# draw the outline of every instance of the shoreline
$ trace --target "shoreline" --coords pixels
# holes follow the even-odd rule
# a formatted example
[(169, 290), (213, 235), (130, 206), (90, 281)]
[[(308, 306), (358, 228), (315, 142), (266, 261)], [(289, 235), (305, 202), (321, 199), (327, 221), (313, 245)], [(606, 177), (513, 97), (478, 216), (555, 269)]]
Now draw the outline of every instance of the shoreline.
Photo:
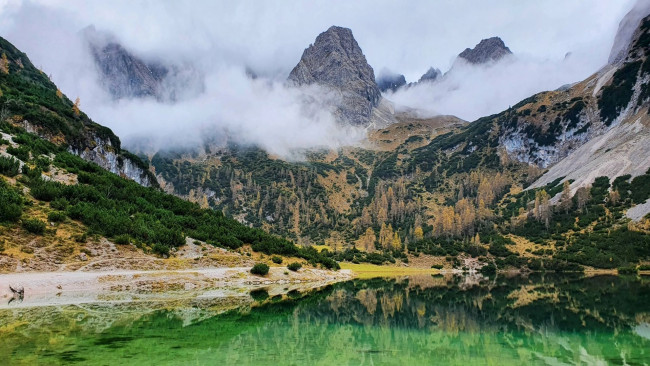
[[(178, 297), (211, 297), (247, 296), (251, 290), (269, 287), (277, 287), (270, 291), (280, 293), (293, 290), (302, 291), (352, 279), (352, 271), (342, 270), (336, 272), (316, 269), (302, 269), (297, 272), (288, 271), (285, 267), (271, 267), (269, 274), (263, 277), (250, 274), (250, 267), (196, 269), (142, 271), (144, 270), (130, 270), (83, 272), (64, 271), (60, 272), (27, 272), (7, 274), (0, 274), (0, 309), (5, 308), (79, 304), (86, 303), (109, 302), (157, 301)], [(24, 287), (25, 293), (23, 301), (8, 302), (14, 296), (8, 287)]]

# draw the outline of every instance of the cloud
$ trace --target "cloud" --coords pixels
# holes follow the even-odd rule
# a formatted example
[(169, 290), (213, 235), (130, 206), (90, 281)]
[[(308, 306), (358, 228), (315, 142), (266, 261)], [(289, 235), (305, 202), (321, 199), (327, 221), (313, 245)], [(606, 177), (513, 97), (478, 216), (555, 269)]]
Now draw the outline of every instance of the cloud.
[(395, 103), (397, 111), (411, 109), (417, 109), (420, 117), (427, 117), (440, 114), (454, 115), (469, 121), (505, 110), (519, 101), (541, 91), (554, 90), (564, 85), (580, 81), (590, 75), (595, 70), (585, 70), (582, 61), (572, 56), (556, 60), (541, 60), (531, 57), (512, 55), (495, 64), (484, 66), (477, 66), (459, 61), (441, 80), (431, 83), (420, 83), (412, 87), (399, 89), (394, 93), (384, 94), (387, 98)]
[[(333, 24), (350, 27), (374, 70), (386, 68), (405, 75), (408, 81), (417, 80), (431, 65), (446, 70), (459, 52), (486, 37), (499, 35), (519, 58), (508, 67), (497, 66), (489, 70), (477, 69), (450, 77), (438, 88), (421, 87), (391, 96), (398, 104), (417, 107), (428, 113), (448, 113), (471, 119), (500, 110), (535, 92), (580, 80), (605, 64), (620, 19), (632, 5), (632, 0), (596, 3), (591, 0), (528, 2), (505, 0), (490, 2), (465, 0), (443, 1), (414, 0), (407, 4), (386, 0), (348, 1), (344, 0), (228, 1), (165, 1), (0, 0), (0, 34), (28, 54), (34, 63), (52, 76), (53, 80), (70, 98), (81, 97), (83, 110), (98, 122), (112, 128), (127, 142), (146, 135), (154, 146), (170, 143), (197, 144), (208, 133), (226, 130), (239, 141), (259, 145), (274, 153), (287, 156), (294, 150), (317, 146), (333, 147), (357, 141), (362, 131), (343, 129), (335, 123), (324, 102), (336, 97), (318, 88), (299, 90), (287, 88), (282, 83), (305, 49), (319, 34)], [(127, 49), (147, 60), (161, 60), (169, 64), (191, 63), (205, 78), (205, 93), (174, 104), (143, 100), (113, 102), (98, 84), (94, 66), (78, 37), (78, 31), (90, 24), (113, 33)], [(252, 69), (261, 79), (251, 80), (245, 74), (246, 67)], [(562, 61), (564, 54), (571, 51), (573, 55), (569, 62)]]

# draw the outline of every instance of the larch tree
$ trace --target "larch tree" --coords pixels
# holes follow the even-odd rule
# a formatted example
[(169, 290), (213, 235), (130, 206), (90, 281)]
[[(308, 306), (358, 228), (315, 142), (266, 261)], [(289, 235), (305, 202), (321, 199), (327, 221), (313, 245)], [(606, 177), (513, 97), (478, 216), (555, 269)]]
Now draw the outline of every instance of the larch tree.
[(2, 53), (2, 55), (0, 61), (0, 72), (2, 72), (4, 74), (9, 74), (9, 61), (6, 55), (6, 53)]
[(414, 230), (414, 232), (413, 234), (416, 240), (418, 240), (418, 241), (423, 239), (423, 234), (424, 236), (423, 230), (421, 226), (417, 226)]
[(74, 115), (78, 117), (80, 114), (80, 99), (81, 98), (77, 97), (74, 104), (72, 108)]
[(402, 245), (401, 240), (399, 236), (397, 231), (395, 231), (394, 234), (392, 241), (392, 248), (395, 250), (401, 250)]
[(561, 196), (559, 205), (561, 209), (563, 209), (567, 214), (570, 209), (571, 209), (573, 202), (572, 203), (571, 192), (570, 183), (567, 179), (563, 184), (563, 188)]

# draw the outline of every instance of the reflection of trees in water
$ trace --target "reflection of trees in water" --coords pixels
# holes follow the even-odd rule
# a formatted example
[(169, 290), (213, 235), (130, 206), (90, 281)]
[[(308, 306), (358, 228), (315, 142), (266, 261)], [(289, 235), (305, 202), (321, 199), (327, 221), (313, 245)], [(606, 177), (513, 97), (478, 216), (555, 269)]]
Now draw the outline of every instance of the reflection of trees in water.
[(648, 283), (619, 277), (574, 278), (544, 277), (503, 279), (462, 290), (452, 282), (438, 286), (414, 287), (410, 281), (356, 281), (335, 285), (330, 296), (306, 306), (298, 305), (289, 320), (290, 327), (283, 327), (282, 319), (265, 324), (254, 333), (242, 333), (233, 340), (238, 345), (247, 345), (257, 351), (267, 350), (266, 339), (283, 339), (292, 345), (283, 344), (272, 351), (290, 357), (302, 349), (318, 344), (320, 349), (309, 351), (320, 355), (312, 359), (300, 359), (305, 362), (326, 364), (341, 359), (342, 355), (356, 363), (368, 363), (370, 358), (390, 357), (404, 363), (429, 357), (443, 363), (460, 364), (475, 361), (474, 357), (491, 355), (493, 359), (515, 359), (524, 362), (538, 361), (594, 364), (600, 361), (619, 363), (649, 356), (643, 354), (650, 344), (632, 331), (640, 318), (645, 319), (650, 292)]
[(477, 357), (516, 360), (522, 364), (543, 359), (550, 363), (593, 363), (599, 360), (615, 363), (633, 360), (650, 347), (650, 341), (637, 335), (631, 329), (649, 318), (647, 305), (650, 301), (650, 285), (646, 279), (633, 280), (619, 277), (580, 278), (538, 276), (527, 278), (497, 278), (466, 288), (457, 286), (462, 279), (431, 277), (391, 280), (378, 279), (340, 283), (297, 299), (268, 298), (245, 310), (216, 315), (219, 311), (237, 305), (219, 300), (170, 303), (163, 307), (120, 305), (111, 309), (67, 307), (62, 309), (42, 308), (18, 314), (16, 309), (0, 312), (0, 351), (10, 353), (71, 355), (73, 351), (93, 350), (83, 355), (88, 363), (95, 359), (104, 362), (128, 353), (134, 362), (157, 363), (180, 359), (215, 365), (219, 359), (227, 364), (267, 363), (282, 360), (281, 364), (338, 364), (342, 359), (351, 364), (408, 364), (428, 359), (447, 364), (473, 364)]

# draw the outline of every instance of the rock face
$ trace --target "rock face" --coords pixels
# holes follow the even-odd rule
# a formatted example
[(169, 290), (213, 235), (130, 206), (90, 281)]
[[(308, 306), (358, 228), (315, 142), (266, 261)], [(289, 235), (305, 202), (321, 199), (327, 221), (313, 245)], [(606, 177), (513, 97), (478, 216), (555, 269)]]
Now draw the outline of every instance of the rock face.
[[(650, 107), (650, 52), (647, 46), (650, 42), (650, 15), (639, 21), (628, 41), (623, 56), (616, 55), (615, 64), (609, 64), (585, 80), (563, 91), (543, 92), (521, 102), (502, 114), (500, 133), (500, 143), (511, 158), (537, 165), (549, 170), (530, 186), (534, 188), (541, 187), (554, 180), (560, 178), (572, 181), (571, 188), (574, 193), (577, 188), (591, 184), (597, 176), (608, 176), (612, 182), (617, 177), (629, 174), (634, 177), (644, 174), (650, 169), (650, 116), (647, 111)], [(628, 218), (640, 219), (650, 212), (650, 202), (629, 210)]]
[(130, 52), (120, 44), (118, 40), (109, 34), (97, 31), (94, 27), (90, 26), (82, 30), (82, 35), (95, 62), (101, 83), (114, 99), (131, 98), (153, 98), (163, 101), (172, 101), (199, 94), (204, 90), (203, 75), (191, 65), (187, 63), (181, 65), (165, 64), (158, 62), (147, 62)]
[(380, 90), (375, 81), (374, 71), (367, 61), (360, 47), (354, 38), (351, 29), (333, 26), (326, 31), (320, 34), (314, 44), (305, 49), (299, 62), (290, 73), (288, 80), (295, 85), (303, 85), (318, 84), (340, 92), (342, 96), (340, 104), (336, 108), (337, 115), (340, 119), (353, 125), (368, 127), (372, 123), (373, 109), (379, 106), (382, 98)]
[(650, 14), (650, 0), (638, 0), (634, 6), (620, 22), (614, 42), (609, 56), (608, 63), (613, 64), (622, 61), (626, 55), (635, 31), (643, 18)]
[(379, 88), (382, 93), (390, 90), (394, 92), (395, 91), (406, 84), (406, 81), (404, 75), (398, 74), (393, 73), (387, 70), (383, 70), (377, 77), (376, 81)]
[(425, 82), (432, 82), (437, 80), (441, 78), (442, 76), (442, 72), (438, 69), (431, 67), (430, 67), (426, 73), (422, 75), (418, 81), (418, 83)]
[(168, 71), (165, 67), (157, 65), (148, 65), (132, 55), (120, 45), (115, 43), (110, 43), (102, 48), (92, 48), (93, 55), (100, 72), (101, 77), (101, 81), (115, 99), (138, 97), (158, 97), (160, 94), (161, 84)]
[(101, 82), (115, 99), (138, 97), (160, 97), (163, 79), (168, 73), (168, 69), (161, 65), (149, 64), (138, 58), (129, 52), (110, 35), (96, 31), (94, 27), (90, 26), (83, 30), (83, 34), (99, 72)]
[(499, 37), (491, 37), (493, 38), (484, 39), (472, 49), (468, 48), (459, 54), (459, 57), (472, 64), (482, 64), (499, 61), (499, 60), (508, 55), (513, 54), (510, 50)]

